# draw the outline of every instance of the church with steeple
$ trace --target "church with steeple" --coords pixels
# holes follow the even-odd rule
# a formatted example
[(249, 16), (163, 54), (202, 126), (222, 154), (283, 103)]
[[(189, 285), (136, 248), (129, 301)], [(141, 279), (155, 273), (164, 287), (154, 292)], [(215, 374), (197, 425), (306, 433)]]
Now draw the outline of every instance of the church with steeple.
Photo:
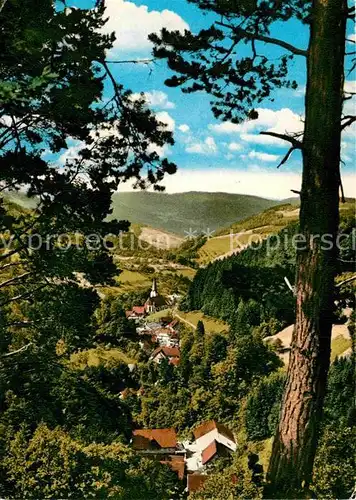
[(157, 287), (157, 283), (156, 278), (153, 278), (152, 286), (149, 297), (145, 303), (145, 310), (147, 314), (151, 314), (156, 312), (166, 307), (166, 301), (164, 297), (158, 293)]

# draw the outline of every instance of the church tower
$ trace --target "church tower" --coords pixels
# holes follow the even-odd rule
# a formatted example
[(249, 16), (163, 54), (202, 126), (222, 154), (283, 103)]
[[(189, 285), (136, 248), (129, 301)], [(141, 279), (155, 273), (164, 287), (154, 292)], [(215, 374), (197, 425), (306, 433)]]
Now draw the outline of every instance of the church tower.
[(157, 287), (156, 278), (153, 278), (152, 286), (150, 294), (151, 299), (152, 298), (154, 298), (158, 296)]
[(150, 314), (156, 312), (160, 310), (166, 306), (166, 302), (165, 298), (158, 293), (157, 286), (156, 278), (153, 278), (153, 280), (149, 298), (147, 300), (145, 303), (145, 311)]

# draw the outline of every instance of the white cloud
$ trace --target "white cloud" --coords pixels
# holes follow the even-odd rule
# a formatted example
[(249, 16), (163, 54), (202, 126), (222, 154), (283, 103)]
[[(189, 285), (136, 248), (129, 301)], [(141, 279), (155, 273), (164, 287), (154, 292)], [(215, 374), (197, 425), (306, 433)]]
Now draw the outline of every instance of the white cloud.
[(300, 190), (301, 184), (301, 175), (298, 173), (286, 173), (273, 170), (257, 168), (249, 168), (243, 171), (230, 169), (208, 170), (180, 170), (171, 178), (167, 178), (164, 182), (167, 192), (194, 191), (223, 192), (255, 195), (267, 198), (283, 199), (292, 196), (291, 189)]
[[(143, 95), (149, 106), (158, 108), (163, 109), (175, 109), (175, 104), (169, 100), (168, 96), (164, 91), (154, 90), (150, 92), (145, 92)], [(130, 97), (134, 101), (139, 99), (143, 96), (139, 93), (135, 93)]]
[(356, 81), (354, 80), (346, 80), (344, 83), (344, 88), (345, 92), (350, 92), (355, 93), (356, 91)]
[(297, 97), (304, 97), (306, 92), (306, 85), (299, 85), (297, 89), (294, 92), (294, 96)]
[(215, 151), (217, 151), (217, 147), (215, 141), (213, 137), (207, 137), (205, 141), (205, 144), (211, 149)]
[(0, 119), (0, 126), (7, 127), (5, 128), (11, 127), (13, 123), (13, 119), (8, 115), (3, 115)]
[(244, 141), (254, 144), (267, 145), (271, 145), (281, 147), (285, 147), (286, 143), (285, 143), (278, 139), (270, 136), (261, 135), (249, 134), (241, 134), (240, 138)]
[(187, 146), (185, 151), (188, 153), (200, 154), (205, 155), (211, 155), (216, 153), (218, 149), (214, 139), (213, 137), (207, 137), (204, 142), (194, 142)]
[(243, 148), (241, 144), (235, 142), (231, 142), (228, 146), (228, 149), (231, 151), (241, 151)]
[[(265, 198), (278, 199), (283, 199), (295, 196), (290, 190), (300, 190), (301, 186), (301, 173), (284, 172), (273, 169), (262, 168), (251, 166), (243, 171), (230, 168), (222, 169), (179, 169), (175, 175), (171, 176), (166, 176), (162, 184), (166, 187), (166, 192), (170, 193), (194, 191), (221, 192), (247, 194), (260, 196)], [(356, 197), (356, 174), (346, 174), (342, 176), (346, 197)], [(131, 192), (132, 188), (128, 182), (123, 189)]]
[(282, 147), (285, 146), (285, 142), (279, 139), (269, 136), (265, 136), (258, 134), (262, 131), (274, 132), (282, 134), (300, 132), (303, 130), (304, 126), (300, 116), (288, 108), (283, 108), (277, 111), (266, 108), (256, 108), (259, 115), (258, 120), (248, 120), (240, 124), (234, 124), (230, 122), (226, 122), (219, 124), (210, 125), (209, 129), (218, 134), (239, 134), (242, 141), (251, 142), (257, 144), (269, 144), (278, 145)]
[(167, 126), (165, 130), (174, 131), (175, 127), (175, 120), (171, 117), (169, 113), (165, 111), (161, 111), (161, 112), (156, 113), (156, 117), (157, 121), (164, 123)]
[(228, 121), (217, 124), (210, 124), (208, 128), (215, 133), (220, 134), (232, 134), (236, 133), (241, 132), (241, 124), (235, 124), (229, 121)]
[(149, 153), (156, 152), (160, 158), (166, 157), (171, 153), (170, 149), (168, 145), (160, 146), (157, 145), (152, 143), (148, 146), (147, 150)]
[(190, 131), (190, 127), (186, 124), (183, 124), (178, 127), (178, 128), (181, 132), (186, 133)]
[(105, 33), (115, 32), (116, 36), (116, 40), (114, 46), (114, 51), (129, 52), (149, 52), (152, 46), (148, 39), (149, 34), (154, 32), (158, 33), (164, 27), (170, 30), (177, 30), (181, 32), (185, 30), (189, 30), (189, 26), (181, 17), (171, 10), (155, 11), (156, 10), (149, 11), (147, 5), (137, 6), (135, 3), (123, 0), (106, 0), (106, 9), (105, 14), (108, 18), (108, 21), (104, 28)]
[(276, 162), (279, 158), (279, 156), (277, 155), (270, 154), (253, 151), (251, 151), (248, 155), (249, 158), (253, 159), (257, 159), (264, 162)]
[(85, 147), (85, 143), (81, 141), (72, 139), (69, 142), (68, 147), (59, 157), (56, 162), (60, 165), (65, 165), (66, 161), (76, 160), (74, 159), (78, 158), (78, 154), (81, 149)]

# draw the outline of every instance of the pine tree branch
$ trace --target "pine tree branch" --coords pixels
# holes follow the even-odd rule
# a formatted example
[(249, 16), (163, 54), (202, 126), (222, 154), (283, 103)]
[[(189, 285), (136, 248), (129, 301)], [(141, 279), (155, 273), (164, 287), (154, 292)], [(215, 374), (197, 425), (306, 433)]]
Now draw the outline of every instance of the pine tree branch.
[(348, 284), (348, 283), (353, 281), (356, 280), (356, 275), (355, 275), (351, 277), (337, 284), (336, 283), (336, 288), (339, 288), (346, 284)]
[(151, 63), (155, 61), (155, 59), (151, 58), (153, 59), (146, 59), (128, 60), (106, 60), (105, 62), (108, 64), (147, 64)]
[(302, 149), (302, 143), (293, 137), (286, 134), (281, 134), (273, 132), (262, 131), (261, 133), (260, 131), (260, 135), (265, 135), (273, 137), (278, 138), (291, 143), (294, 149)]
[(26, 299), (38, 291), (39, 291), (49, 285), (48, 284), (47, 282), (46, 284), (42, 284), (42, 285), (34, 289), (23, 293), (16, 296), (10, 298), (0, 303), (0, 307), (4, 307), (3, 306), (8, 304), (22, 299)]
[(17, 354), (26, 350), (33, 344), (31, 341), (30, 343), (26, 345), (21, 348), (14, 351), (12, 351), (1, 356), (4, 357), (8, 357)]
[(4, 265), (0, 267), (0, 272), (10, 267), (12, 267), (17, 266), (22, 264), (22, 262), (20, 261), (16, 261), (12, 262), (5, 264)]
[(6, 191), (7, 190), (12, 187), (14, 187), (17, 183), (18, 185), (18, 181), (15, 181), (11, 183), (1, 187), (0, 192)]
[(255, 40), (274, 45), (279, 46), (291, 52), (296, 55), (300, 55), (306, 57), (308, 53), (306, 50), (300, 49), (282, 40), (281, 40), (256, 33), (252, 33), (246, 30), (227, 24), (223, 22), (216, 22), (217, 25), (230, 29), (233, 33), (242, 38), (245, 38), (251, 40)]
[(349, 126), (356, 121), (356, 116), (350, 115), (348, 115), (344, 117), (343, 120), (347, 120), (341, 125), (341, 130), (343, 130)]
[(292, 146), (288, 151), (282, 160), (277, 167), (278, 168), (279, 168), (284, 164), (287, 162), (294, 150), (296, 150), (296, 147), (294, 146)]
[(4, 288), (6, 286), (11, 285), (24, 278), (34, 273), (32, 272), (26, 272), (22, 274), (14, 277), (5, 281), (1, 283), (0, 284), (0, 288)]
[(0, 0), (0, 12), (2, 11), (7, 1), (8, 0)]
[(346, 200), (343, 185), (342, 181), (341, 172), (339, 168), (339, 185), (341, 193), (341, 201), (342, 203), (346, 203)]
[(36, 323), (33, 321), (16, 321), (14, 322), (5, 324), (4, 326), (7, 327), (28, 327), (33, 325)]
[(18, 253), (22, 250), (24, 250), (25, 246), (26, 245), (22, 245), (20, 248), (16, 248), (6, 253), (0, 255), (0, 261), (4, 260)]

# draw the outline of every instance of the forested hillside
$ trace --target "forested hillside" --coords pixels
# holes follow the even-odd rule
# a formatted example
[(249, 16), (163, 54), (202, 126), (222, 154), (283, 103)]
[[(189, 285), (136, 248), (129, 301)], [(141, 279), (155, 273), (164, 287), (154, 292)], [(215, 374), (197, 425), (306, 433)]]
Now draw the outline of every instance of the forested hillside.
[(249, 216), (258, 213), (267, 208), (278, 204), (278, 202), (254, 196), (223, 193), (192, 192), (172, 194), (144, 192), (129, 193), (124, 192), (114, 194), (112, 198), (112, 217), (118, 219), (128, 219), (132, 223), (138, 223), (186, 236), (186, 232), (195, 231), (197, 235), (207, 230), (216, 230)]
[[(284, 281), (285, 276), (293, 285), (294, 281), (296, 249), (302, 242), (298, 242), (298, 222), (291, 223), (280, 232), (250, 246), (239, 253), (225, 259), (214, 262), (204, 268), (198, 270), (182, 306), (186, 310), (201, 310), (206, 314), (220, 318), (232, 324), (240, 320), (243, 308), (248, 307), (255, 326), (265, 323), (275, 322), (275, 329), (293, 322), (294, 308), (294, 297)], [(353, 204), (342, 212), (341, 231), (341, 236), (342, 245), (338, 273), (352, 272), (354, 266), (352, 256), (353, 252), (352, 241), (355, 222)], [(266, 219), (266, 212), (254, 218), (262, 221)], [(241, 226), (250, 224), (248, 219)]]

